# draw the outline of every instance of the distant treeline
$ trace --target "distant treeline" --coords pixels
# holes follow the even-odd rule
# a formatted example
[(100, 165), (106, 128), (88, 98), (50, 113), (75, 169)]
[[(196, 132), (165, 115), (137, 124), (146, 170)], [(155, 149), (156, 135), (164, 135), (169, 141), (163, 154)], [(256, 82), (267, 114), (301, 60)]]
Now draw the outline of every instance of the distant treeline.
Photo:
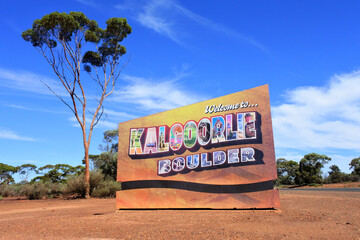
[[(0, 201), (3, 197), (20, 196), (25, 196), (31, 199), (35, 199), (59, 197), (85, 197), (86, 184), (84, 176), (84, 167), (81, 165), (75, 167), (65, 164), (47, 165), (39, 168), (35, 165), (31, 164), (24, 164), (20, 166), (11, 166), (0, 162)], [(121, 186), (119, 182), (116, 182), (117, 166), (117, 147), (118, 135), (117, 130), (109, 130), (104, 133), (104, 144), (99, 147), (103, 152), (98, 155), (90, 155), (91, 170), (90, 179), (90, 194), (94, 197), (115, 197), (116, 191), (120, 190)], [(16, 174), (21, 181), (16, 184), (14, 178)], [(30, 180), (29, 177), (37, 175)]]
[[(39, 168), (32, 164), (25, 164), (15, 167), (0, 162), (0, 198), (11, 196), (25, 196), (31, 199), (36, 199), (58, 197), (84, 197), (86, 185), (84, 177), (84, 167), (81, 165), (75, 167), (65, 164), (47, 165)], [(299, 162), (278, 158), (276, 162), (278, 178), (275, 185), (306, 185), (328, 183), (355, 182), (360, 181), (360, 157), (350, 161), (349, 168), (353, 171), (348, 174), (341, 172), (338, 166), (334, 165), (330, 166), (330, 171), (323, 177), (322, 167), (332, 159), (328, 156), (315, 153), (306, 154)], [(90, 186), (90, 194), (94, 197), (115, 197), (116, 191), (120, 190), (120, 183), (116, 182), (117, 168), (118, 138), (118, 129), (104, 132), (104, 145), (99, 146), (103, 153), (97, 155), (90, 155), (90, 165), (91, 169)], [(15, 184), (14, 177), (16, 173), (21, 181)], [(29, 180), (32, 175), (37, 176)]]
[(277, 168), (278, 178), (276, 182), (277, 185), (307, 185), (329, 183), (355, 182), (360, 181), (360, 157), (351, 160), (349, 164), (349, 169), (353, 171), (348, 174), (340, 171), (340, 168), (336, 165), (331, 165), (328, 174), (323, 175), (322, 169), (327, 162), (331, 161), (331, 158), (325, 155), (321, 155), (316, 153), (309, 153), (302, 158), (299, 163), (295, 161), (282, 158), (277, 159), (276, 164)]

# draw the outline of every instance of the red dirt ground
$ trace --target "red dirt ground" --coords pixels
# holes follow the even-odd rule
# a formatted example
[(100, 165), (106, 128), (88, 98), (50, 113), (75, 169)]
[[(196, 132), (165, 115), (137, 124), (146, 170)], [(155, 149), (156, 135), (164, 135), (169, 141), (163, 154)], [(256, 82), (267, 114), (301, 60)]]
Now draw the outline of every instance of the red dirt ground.
[(16, 200), (6, 199), (0, 202), (0, 239), (268, 239), (360, 239), (360, 192), (325, 192), (303, 191), (280, 191), (281, 209), (277, 210), (148, 210), (137, 210), (115, 211), (115, 199), (65, 200)]

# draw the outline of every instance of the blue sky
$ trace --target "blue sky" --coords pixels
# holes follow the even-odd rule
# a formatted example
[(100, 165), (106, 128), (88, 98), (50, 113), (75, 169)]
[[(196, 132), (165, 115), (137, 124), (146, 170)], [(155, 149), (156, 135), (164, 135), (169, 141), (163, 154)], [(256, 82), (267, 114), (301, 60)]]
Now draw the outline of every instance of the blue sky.
[[(0, 40), (1, 55), (0, 60), (0, 162), (16, 166), (26, 163), (32, 163), (38, 166), (60, 163), (78, 165), (84, 157), (81, 132), (70, 111), (39, 81), (45, 81), (62, 95), (63, 91), (50, 67), (35, 49), (21, 38), (21, 32), (31, 27), (33, 20), (54, 11), (64, 12), (81, 11), (104, 27), (107, 19), (113, 17), (126, 17), (134, 32), (123, 42), (127, 49), (126, 61), (130, 57), (130, 62), (123, 71), (115, 93), (105, 104), (107, 116), (95, 129), (90, 152), (94, 154), (99, 153), (98, 145), (102, 142), (102, 135), (105, 130), (116, 128), (117, 123), (139, 117), (244, 90), (269, 83), (274, 132), (276, 156), (299, 161), (305, 153), (315, 152), (328, 155), (333, 159), (330, 164), (337, 164), (342, 171), (349, 172), (348, 163), (354, 158), (360, 156), (360, 27), (359, 1), (217, 1), (183, 1), (167, 0), (139, 1), (95, 1), (87, 0), (67, 1), (1, 1), (0, 6), (2, 34)], [(89, 86), (90, 95), (97, 93)]]

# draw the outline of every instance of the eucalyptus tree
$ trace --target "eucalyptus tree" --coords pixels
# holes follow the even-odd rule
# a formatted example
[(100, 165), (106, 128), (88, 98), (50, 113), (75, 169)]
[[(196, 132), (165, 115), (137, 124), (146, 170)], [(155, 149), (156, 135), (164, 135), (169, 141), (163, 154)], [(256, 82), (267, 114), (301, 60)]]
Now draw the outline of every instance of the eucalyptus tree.
[(322, 174), (321, 170), (324, 166), (324, 164), (327, 164), (330, 160), (331, 162), (331, 158), (325, 155), (323, 155), (315, 153), (310, 153), (306, 155), (300, 160), (299, 167), (299, 177), (297, 180), (298, 183), (302, 184), (321, 183), (322, 179), (321, 172)]
[(360, 175), (360, 157), (356, 158), (352, 159), (353, 160), (349, 163), (350, 169), (354, 169), (353, 170), (352, 174), (355, 174)]
[(13, 174), (14, 174), (19, 170), (18, 167), (16, 167), (2, 163), (0, 163), (0, 185), (2, 184), (6, 184), (14, 182)]
[[(105, 29), (100, 28), (95, 20), (91, 20), (81, 12), (75, 12), (65, 13), (53, 12), (38, 19), (34, 20), (32, 27), (22, 33), (23, 39), (31, 43), (46, 60), (51, 67), (63, 87), (67, 91), (68, 98), (52, 89), (47, 83), (44, 83), (49, 89), (53, 93), (69, 108), (74, 115), (81, 128), (85, 155), (85, 166), (86, 198), (89, 198), (89, 183), (90, 179), (89, 164), (89, 147), (94, 126), (99, 122), (104, 112), (103, 101), (112, 94), (121, 71), (126, 64), (120, 61), (122, 56), (126, 53), (126, 48), (120, 43), (133, 31), (125, 18), (111, 18), (107, 20)], [(98, 93), (96, 107), (90, 108), (88, 102), (89, 95), (85, 87), (89, 83), (85, 80), (91, 79), (95, 81), (98, 88)], [(81, 77), (83, 71), (87, 72), (90, 77), (85, 79)], [(87, 126), (88, 112), (90, 116), (89, 126)]]
[(24, 164), (18, 167), (18, 172), (19, 176), (24, 182), (28, 182), (28, 180), (31, 174), (34, 173), (38, 174), (37, 166), (32, 164)]

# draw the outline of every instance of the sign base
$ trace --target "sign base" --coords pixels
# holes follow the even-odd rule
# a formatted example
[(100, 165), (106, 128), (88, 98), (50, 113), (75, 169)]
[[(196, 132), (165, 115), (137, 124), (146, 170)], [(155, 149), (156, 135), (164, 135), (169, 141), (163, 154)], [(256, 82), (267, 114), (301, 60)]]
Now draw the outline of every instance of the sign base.
[(116, 201), (116, 205), (117, 209), (196, 209), (254, 209), (252, 208), (260, 209), (279, 208), (280, 206), (278, 189), (272, 189), (264, 191), (245, 193), (218, 193), (220, 194), (197, 192), (184, 190), (164, 188), (153, 188), (151, 189), (142, 189), (119, 191), (117, 192)]

